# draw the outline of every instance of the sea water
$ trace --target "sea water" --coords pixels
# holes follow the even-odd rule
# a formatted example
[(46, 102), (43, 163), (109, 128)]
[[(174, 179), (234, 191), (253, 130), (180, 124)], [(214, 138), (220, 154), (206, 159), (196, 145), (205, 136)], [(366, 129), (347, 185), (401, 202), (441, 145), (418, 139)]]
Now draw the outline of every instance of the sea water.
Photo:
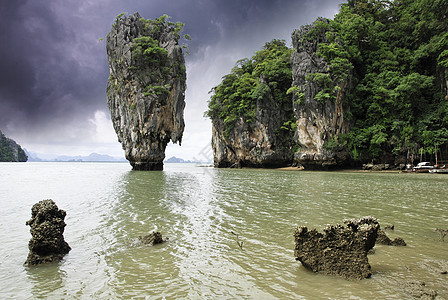
[[(217, 169), (189, 164), (166, 164), (163, 172), (134, 172), (127, 163), (0, 163), (0, 298), (5, 299), (146, 299), (353, 299), (401, 299), (410, 297), (405, 288), (407, 282), (423, 281), (428, 289), (436, 290), (441, 298), (448, 299), (448, 275), (440, 273), (440, 267), (448, 261), (448, 236), (442, 242), (435, 228), (448, 228), (448, 175), (426, 174), (315, 172), (250, 169)], [(309, 271), (294, 259), (294, 230), (298, 225), (321, 230), (328, 224), (342, 223), (344, 219), (375, 216), (382, 226), (394, 224), (395, 230), (386, 232), (390, 238), (402, 237), (408, 245), (404, 247), (377, 245), (369, 258), (373, 273), (371, 278), (358, 281), (350, 281)], [(23, 266), (28, 253), (29, 227), (24, 224), (30, 218), (32, 205), (43, 199), (53, 199), (59, 207), (67, 212), (64, 236), (72, 249), (60, 263), (30, 267)], [(168, 242), (150, 247), (139, 243), (138, 237), (159, 230)]]

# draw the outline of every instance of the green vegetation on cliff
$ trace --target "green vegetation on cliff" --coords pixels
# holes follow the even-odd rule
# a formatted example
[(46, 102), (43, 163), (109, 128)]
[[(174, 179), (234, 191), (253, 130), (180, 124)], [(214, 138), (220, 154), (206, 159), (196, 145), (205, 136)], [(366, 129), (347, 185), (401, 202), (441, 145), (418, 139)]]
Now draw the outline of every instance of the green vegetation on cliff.
[(26, 162), (28, 158), (24, 151), (16, 142), (11, 139), (7, 138), (0, 130), (0, 162)]
[[(250, 59), (243, 59), (238, 61), (230, 74), (224, 76), (222, 82), (211, 90), (212, 95), (209, 104), (209, 110), (204, 114), (212, 119), (220, 119), (224, 120), (225, 130), (225, 134), (232, 130), (237, 120), (241, 118), (248, 123), (254, 122), (256, 117), (256, 109), (257, 101), (262, 99), (270, 92), (281, 108), (290, 110), (292, 117), (292, 110), (290, 96), (285, 93), (291, 86), (292, 80), (290, 60), (292, 50), (285, 45), (285, 41), (279, 40), (274, 40), (266, 43), (262, 50), (256, 52), (254, 56)], [(289, 130), (292, 122), (285, 122), (284, 126)]]
[[(319, 43), (317, 54), (328, 63), (327, 73), (310, 73), (305, 80), (316, 82), (319, 89), (313, 99), (320, 103), (335, 102), (337, 107), (344, 107), (344, 117), (349, 123), (349, 132), (328, 140), (324, 148), (330, 151), (344, 148), (349, 151), (354, 160), (367, 161), (374, 159), (385, 162), (390, 156), (403, 157), (409, 154), (418, 154), (423, 147), (424, 152), (432, 154), (437, 150), (441, 150), (445, 157), (448, 153), (448, 0), (350, 0), (341, 5), (339, 13), (331, 20), (316, 21), (314, 29), (302, 38)], [(247, 122), (254, 122), (256, 102), (267, 90), (266, 83), (273, 92), (277, 101), (281, 102), (284, 109), (291, 110), (293, 105), (302, 105), (304, 92), (297, 86), (291, 87), (291, 66), (289, 60), (291, 52), (282, 41), (273, 40), (250, 59), (240, 60), (230, 74), (224, 76), (221, 84), (214, 88), (206, 115), (212, 119), (223, 119), (227, 130), (231, 129), (237, 119), (242, 118)], [(295, 119), (283, 125), (293, 130)], [(351, 91), (343, 95), (342, 90)]]
[[(444, 149), (446, 153), (448, 143), (448, 100), (446, 96), (446, 88), (448, 57), (448, 2), (444, 0), (407, 0), (393, 1), (354, 0), (342, 5), (340, 11), (331, 23), (331, 32), (347, 54), (346, 56), (354, 67), (354, 89), (346, 100), (351, 110), (351, 120), (353, 124), (350, 133), (341, 139), (352, 152), (354, 158), (380, 158), (389, 153), (396, 155), (404, 155), (408, 152), (416, 154), (422, 146), (427, 153), (434, 153), (435, 147)], [(320, 49), (326, 49), (331, 45), (321, 45)], [(329, 55), (322, 51), (324, 57), (328, 59)]]
[[(181, 22), (170, 22), (171, 16), (164, 15), (158, 18), (152, 19), (139, 18), (142, 25), (141, 36), (134, 38), (130, 46), (131, 54), (131, 63), (129, 69), (138, 73), (140, 84), (144, 86), (145, 96), (155, 95), (159, 96), (162, 95), (167, 96), (170, 92), (170, 86), (164, 83), (175, 77), (186, 78), (186, 69), (184, 64), (171, 65), (169, 54), (166, 48), (167, 38), (171, 34), (175, 44), (177, 44), (181, 38), (180, 32), (184, 29), (185, 24)], [(118, 22), (127, 17), (124, 13), (117, 16), (116, 20), (113, 26), (117, 26)], [(188, 41), (191, 37), (186, 33), (183, 38)], [(118, 90), (122, 87), (118, 85), (116, 87)], [(185, 44), (181, 47), (188, 48)], [(119, 62), (123, 64), (123, 59)]]

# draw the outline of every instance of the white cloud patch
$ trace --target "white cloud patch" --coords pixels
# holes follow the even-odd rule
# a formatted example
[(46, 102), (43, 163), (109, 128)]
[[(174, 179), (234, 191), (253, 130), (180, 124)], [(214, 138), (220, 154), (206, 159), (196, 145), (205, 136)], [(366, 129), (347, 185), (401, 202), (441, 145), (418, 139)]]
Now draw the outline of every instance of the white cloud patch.
[(89, 122), (95, 127), (95, 132), (94, 141), (100, 143), (110, 143), (113, 141), (117, 141), (117, 137), (112, 125), (112, 121), (105, 112), (101, 111), (96, 111), (93, 118), (89, 119)]

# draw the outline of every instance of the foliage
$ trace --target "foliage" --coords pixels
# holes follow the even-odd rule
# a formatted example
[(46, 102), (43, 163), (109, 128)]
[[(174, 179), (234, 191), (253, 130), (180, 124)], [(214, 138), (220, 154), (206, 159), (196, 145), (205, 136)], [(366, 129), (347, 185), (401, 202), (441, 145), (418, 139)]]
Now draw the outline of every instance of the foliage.
[(354, 158), (382, 158), (386, 153), (403, 154), (408, 152), (415, 153), (423, 146), (427, 152), (434, 152), (435, 147), (448, 149), (447, 136), (448, 115), (446, 93), (442, 84), (448, 64), (448, 23), (446, 19), (448, 7), (446, 0), (399, 0), (391, 1), (369, 0), (353, 0), (342, 5), (340, 11), (331, 22), (331, 27), (327, 33), (328, 42), (319, 45), (319, 54), (330, 62), (330, 75), (332, 80), (342, 82), (348, 72), (353, 71), (353, 91), (350, 97), (350, 103), (353, 125), (350, 133), (340, 139), (351, 151)]
[[(292, 107), (290, 107), (290, 98), (285, 92), (290, 88), (292, 80), (290, 61), (292, 50), (286, 46), (284, 41), (280, 40), (273, 40), (270, 42), (266, 43), (262, 50), (256, 52), (254, 56), (250, 59), (242, 59), (238, 61), (230, 74), (224, 76), (221, 83), (210, 91), (212, 95), (208, 105), (208, 110), (204, 115), (213, 119), (219, 119), (223, 120), (226, 136), (232, 130), (235, 125), (236, 121), (241, 119), (247, 123), (251, 123), (255, 122), (257, 101), (262, 101), (267, 97), (273, 97), (280, 107), (284, 107), (291, 112), (292, 119)], [(291, 126), (287, 127), (289, 123), (283, 127), (291, 131)]]
[[(28, 158), (23, 149), (12, 140), (8, 138), (0, 131), (0, 162), (26, 162)], [(17, 156), (16, 158), (14, 154), (15, 150), (17, 150)]]
[[(417, 154), (422, 147), (429, 154), (440, 148), (448, 155), (448, 96), (446, 82), (448, 78), (448, 0), (349, 0), (340, 6), (340, 10), (333, 20), (319, 19), (302, 39), (319, 46), (317, 54), (329, 64), (326, 72), (309, 74), (306, 79), (316, 82), (319, 87), (314, 99), (320, 102), (333, 101), (338, 105), (344, 104), (350, 110), (344, 110), (344, 118), (350, 120), (351, 132), (326, 141), (324, 148), (328, 150), (344, 147), (351, 151), (353, 158), (361, 160), (381, 159), (391, 152), (396, 155)], [(289, 62), (290, 51), (282, 41), (273, 40), (251, 58), (238, 61), (231, 73), (225, 76), (220, 84), (212, 89), (212, 94), (206, 114), (210, 118), (223, 120), (228, 133), (238, 119), (249, 123), (254, 121), (257, 102), (271, 95), (283, 109), (292, 109), (291, 97), (299, 106), (303, 101), (305, 94), (299, 87), (291, 87), (291, 72)], [(294, 119), (284, 120), (281, 130), (294, 130)], [(351, 92), (342, 99), (340, 92), (349, 87)]]
[(165, 64), (169, 61), (168, 54), (167, 50), (163, 48), (159, 47), (159, 42), (156, 40), (148, 36), (144, 36), (139, 38), (135, 38), (131, 47), (132, 58), (136, 60), (142, 60), (146, 63), (152, 66), (160, 63)]
[(295, 99), (294, 103), (298, 105), (299, 105), (302, 103), (305, 96), (305, 94), (300, 87), (296, 86), (293, 86), (289, 88), (286, 93), (287, 95), (291, 95), (295, 96), (292, 98)]
[[(163, 34), (173, 34), (177, 44), (181, 36), (180, 34), (185, 24), (178, 22), (171, 22), (169, 16), (164, 15), (153, 20), (141, 18), (140, 21), (143, 25), (143, 29), (142, 36), (134, 38), (133, 42), (130, 47), (131, 51), (132, 64), (129, 69), (139, 70), (138, 75), (141, 85), (145, 86), (144, 91), (144, 96), (155, 95), (168, 95), (170, 87), (162, 84), (169, 81), (171, 77), (185, 77), (185, 65), (176, 63), (174, 66), (171, 66), (168, 51), (160, 45), (160, 40)], [(187, 33), (183, 36), (187, 40), (192, 39)], [(184, 48), (188, 47), (184, 44)], [(121, 18), (120, 15), (117, 20)]]

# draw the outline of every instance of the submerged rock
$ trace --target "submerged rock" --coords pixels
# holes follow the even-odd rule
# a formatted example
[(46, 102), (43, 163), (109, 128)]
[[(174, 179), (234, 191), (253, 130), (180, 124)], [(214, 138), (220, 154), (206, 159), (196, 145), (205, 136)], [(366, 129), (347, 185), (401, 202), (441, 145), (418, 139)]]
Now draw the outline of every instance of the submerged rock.
[(151, 232), (150, 234), (143, 236), (139, 236), (138, 239), (144, 244), (148, 245), (152, 245), (159, 244), (165, 242), (165, 240), (163, 240), (162, 235), (160, 232)]
[(314, 229), (310, 230), (306, 227), (298, 227), (294, 233), (295, 241), (295, 258), (301, 262), (303, 266), (315, 272), (319, 272), (330, 275), (337, 275), (351, 280), (367, 278), (371, 276), (371, 267), (368, 261), (367, 255), (370, 249), (374, 247), (377, 236), (379, 225), (376, 219), (372, 217), (365, 217), (357, 220), (346, 220), (344, 225), (330, 225), (325, 228), (323, 234)]
[(389, 225), (385, 225), (384, 228), (386, 230), (394, 230), (395, 229), (394, 224), (387, 224)]
[(448, 260), (441, 260), (427, 259), (418, 263), (419, 267), (431, 273), (436, 274), (441, 274), (445, 275), (448, 274)]
[(166, 146), (170, 140), (174, 143), (181, 142), (184, 129), (183, 111), (185, 106), (186, 73), (184, 58), (182, 50), (178, 43), (179, 37), (179, 31), (182, 27), (181, 23), (168, 22), (166, 16), (153, 20), (145, 20), (136, 12), (133, 16), (118, 16), (108, 36), (106, 45), (110, 74), (107, 86), (107, 93), (108, 103), (114, 128), (125, 152), (126, 159), (130, 162), (134, 170), (162, 170)]
[(436, 299), (438, 292), (427, 287), (426, 286), (425, 282), (421, 281), (408, 281), (404, 283), (403, 288), (404, 292), (414, 298), (423, 299)]
[(405, 240), (400, 237), (398, 237), (393, 240), (390, 239), (383, 230), (378, 230), (378, 236), (376, 242), (378, 244), (386, 245), (399, 246), (406, 246)]
[(438, 232), (440, 235), (440, 240), (443, 241), (444, 241), (445, 236), (448, 234), (448, 229), (437, 228), (436, 227), (435, 232)]
[(71, 249), (67, 242), (64, 240), (63, 233), (66, 225), (64, 221), (66, 215), (65, 211), (59, 209), (53, 200), (49, 199), (47, 200), (43, 200), (33, 205), (31, 219), (25, 223), (31, 227), (30, 230), (32, 237), (29, 243), (29, 254), (25, 264), (28, 265), (36, 265), (44, 263), (60, 261)]

